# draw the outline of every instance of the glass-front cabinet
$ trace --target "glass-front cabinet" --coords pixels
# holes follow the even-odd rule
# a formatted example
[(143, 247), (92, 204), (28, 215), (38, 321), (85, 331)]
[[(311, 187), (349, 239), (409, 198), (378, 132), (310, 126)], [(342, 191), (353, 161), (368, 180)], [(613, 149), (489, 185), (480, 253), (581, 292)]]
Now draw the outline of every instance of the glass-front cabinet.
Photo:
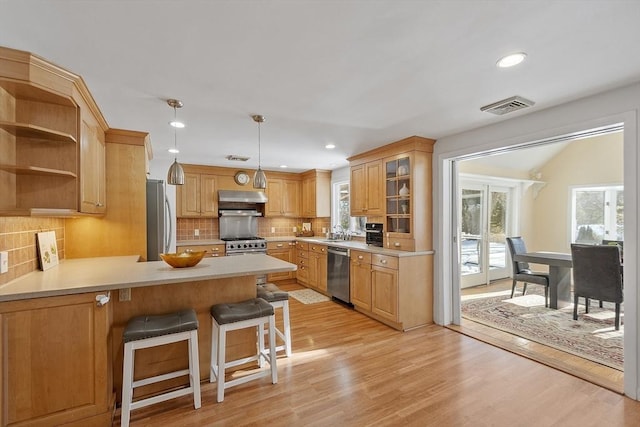
[(398, 233), (407, 237), (411, 236), (412, 230), (412, 184), (411, 180), (412, 172), (412, 160), (410, 155), (404, 155), (403, 156), (385, 160), (385, 167), (386, 222), (385, 231), (388, 233)]

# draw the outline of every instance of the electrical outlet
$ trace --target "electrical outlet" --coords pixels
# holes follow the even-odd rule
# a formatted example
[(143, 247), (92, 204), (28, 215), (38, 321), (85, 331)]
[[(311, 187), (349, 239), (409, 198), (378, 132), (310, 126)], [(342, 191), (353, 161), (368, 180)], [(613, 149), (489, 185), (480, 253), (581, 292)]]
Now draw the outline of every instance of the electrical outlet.
[(295, 227), (292, 227), (292, 231), (295, 233), (297, 231), (297, 227), (293, 226)]
[(199, 229), (194, 229), (194, 236), (198, 237), (199, 235)]
[(271, 233), (274, 234), (275, 232), (275, 227), (271, 227)]
[(3, 251), (1, 252), (0, 253), (0, 274), (5, 273), (7, 273), (9, 268), (8, 251)]
[(131, 299), (131, 288), (125, 288), (119, 290), (119, 301), (123, 302), (124, 301), (130, 301)]

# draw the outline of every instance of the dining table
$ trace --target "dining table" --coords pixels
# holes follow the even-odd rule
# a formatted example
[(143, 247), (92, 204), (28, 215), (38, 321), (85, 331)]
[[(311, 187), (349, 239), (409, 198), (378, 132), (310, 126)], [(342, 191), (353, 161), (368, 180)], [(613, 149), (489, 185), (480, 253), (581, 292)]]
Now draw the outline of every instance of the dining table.
[(537, 252), (528, 252), (514, 255), (514, 261), (548, 265), (549, 267), (549, 306), (554, 309), (563, 308), (572, 304), (571, 297), (571, 280), (572, 258), (571, 253), (564, 253), (539, 251)]

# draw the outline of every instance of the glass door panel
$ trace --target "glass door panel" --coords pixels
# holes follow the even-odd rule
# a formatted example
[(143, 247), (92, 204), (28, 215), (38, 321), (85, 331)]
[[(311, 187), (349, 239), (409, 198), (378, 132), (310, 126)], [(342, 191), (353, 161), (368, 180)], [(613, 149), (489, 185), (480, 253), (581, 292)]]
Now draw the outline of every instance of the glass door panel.
[(462, 189), (461, 202), (461, 237), (460, 241), (461, 267), (461, 271), (463, 287), (473, 286), (484, 277), (484, 271), (483, 258), (481, 252), (483, 238), (482, 233), (484, 219), (485, 193), (484, 189), (475, 189), (466, 187)]
[(460, 210), (461, 214), (460, 261), (461, 285), (464, 288), (488, 283), (492, 280), (508, 277), (509, 273), (507, 261), (506, 238), (510, 225), (510, 189), (484, 185), (463, 184), (461, 193)]
[(507, 255), (506, 240), (508, 227), (509, 195), (510, 193), (508, 189), (496, 189), (490, 186), (490, 204), (488, 238), (488, 251), (489, 280), (494, 280), (506, 277), (510, 274), (507, 267)]

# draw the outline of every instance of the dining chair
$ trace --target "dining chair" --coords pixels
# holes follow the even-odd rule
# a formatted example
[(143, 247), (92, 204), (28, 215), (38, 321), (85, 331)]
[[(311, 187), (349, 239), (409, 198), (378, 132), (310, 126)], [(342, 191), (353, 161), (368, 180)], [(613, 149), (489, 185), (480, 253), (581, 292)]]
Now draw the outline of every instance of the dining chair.
[(620, 311), (623, 300), (623, 279), (618, 245), (593, 245), (571, 244), (573, 270), (574, 292), (574, 306), (573, 319), (577, 320), (578, 301), (580, 296), (585, 298), (586, 313), (589, 313), (590, 298), (615, 303), (615, 329), (619, 331), (620, 323)]
[(522, 295), (526, 295), (527, 285), (529, 283), (545, 286), (545, 307), (549, 307), (549, 274), (545, 272), (535, 272), (531, 270), (527, 262), (517, 261), (514, 260), (515, 255), (525, 253), (527, 252), (525, 243), (522, 237), (518, 236), (516, 237), (507, 237), (506, 239), (509, 249), (511, 257), (513, 270), (512, 275), (513, 281), (511, 293), (511, 298), (513, 298), (515, 293), (516, 285), (518, 281), (524, 282), (523, 291)]

